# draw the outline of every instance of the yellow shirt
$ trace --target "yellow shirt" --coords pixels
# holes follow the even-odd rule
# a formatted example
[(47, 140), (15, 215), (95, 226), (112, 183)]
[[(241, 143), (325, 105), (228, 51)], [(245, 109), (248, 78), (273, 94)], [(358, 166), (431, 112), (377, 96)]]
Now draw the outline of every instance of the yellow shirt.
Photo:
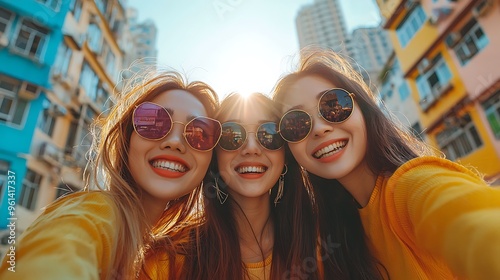
[(475, 279), (500, 279), (500, 189), (489, 187), (479, 176), (462, 166), (453, 162), (435, 157), (422, 157), (410, 161), (402, 166), (390, 177), (379, 176), (374, 190), (367, 206), (359, 211), (369, 244), (377, 259), (384, 265), (392, 279)]
[[(169, 261), (168, 260), (167, 254), (157, 254), (153, 256), (149, 256), (146, 260), (146, 263), (139, 275), (139, 279), (164, 279), (168, 278), (169, 273), (168, 268)], [(249, 276), (248, 280), (270, 280), (270, 272), (272, 260), (272, 254), (270, 254), (264, 261), (256, 263), (245, 263), (246, 268)], [(184, 258), (182, 255), (178, 255), (176, 258), (177, 275), (179, 275), (180, 271)], [(209, 275), (206, 279), (211, 279)]]
[(115, 224), (117, 220), (117, 214), (111, 199), (101, 192), (79, 192), (60, 199), (49, 206), (25, 231), (15, 242), (15, 272), (9, 271), (9, 256), (5, 256), (0, 268), (0, 279), (20, 280), (33, 279), (67, 280), (72, 279), (101, 279), (99, 269), (109, 267), (112, 255), (116, 250), (117, 228)]

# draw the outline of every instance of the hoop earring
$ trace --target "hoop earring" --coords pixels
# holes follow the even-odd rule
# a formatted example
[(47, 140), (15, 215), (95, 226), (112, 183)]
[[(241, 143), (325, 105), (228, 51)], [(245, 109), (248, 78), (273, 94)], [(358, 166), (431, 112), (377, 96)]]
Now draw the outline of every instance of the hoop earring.
[(214, 177), (215, 183), (213, 186), (214, 187), (216, 191), (216, 195), (221, 205), (225, 203), (228, 197), (228, 194), (221, 190), (218, 184), (218, 178), (216, 177), (215, 179)]
[(288, 171), (287, 165), (286, 164), (284, 165), (285, 171), (281, 174), (280, 175), (278, 183), (278, 189), (277, 194), (274, 200), (275, 208), (283, 196), (284, 186), (284, 176)]

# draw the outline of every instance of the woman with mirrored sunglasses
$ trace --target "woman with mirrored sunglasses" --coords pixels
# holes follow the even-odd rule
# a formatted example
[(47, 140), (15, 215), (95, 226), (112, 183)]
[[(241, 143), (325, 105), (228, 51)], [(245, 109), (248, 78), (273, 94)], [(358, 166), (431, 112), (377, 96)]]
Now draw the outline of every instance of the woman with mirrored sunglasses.
[(210, 168), (214, 183), (204, 185), (203, 212), (203, 225), (198, 228), (192, 237), (198, 246), (187, 252), (181, 279), (292, 279), (298, 275), (313, 279), (319, 279), (316, 258), (316, 238), (311, 199), (301, 180), (299, 167), (289, 152), (286, 151), (284, 142), (277, 130), (278, 120), (278, 112), (273, 102), (263, 94), (254, 93), (246, 97), (239, 94), (231, 94), (223, 100), (217, 118), (222, 124), (222, 135), (216, 150), (216, 158)]
[(303, 176), (312, 182), (319, 221), (320, 237), (330, 236), (341, 245), (324, 263), (325, 279), (500, 279), (500, 189), (491, 188), (478, 174), (459, 164), (434, 155), (432, 149), (392, 122), (377, 105), (375, 98), (359, 74), (339, 55), (327, 50), (310, 48), (302, 50), (300, 64), (297, 71), (283, 77), (277, 84), (273, 98), (281, 107), (282, 116), (279, 129), (283, 137), (287, 141), (294, 156), (304, 169)]
[(124, 88), (123, 93), (115, 99), (116, 103), (105, 117), (96, 121), (89, 167), (92, 173), (86, 190), (63, 197), (47, 207), (39, 218), (27, 229), (16, 243), (16, 272), (7, 271), (9, 263), (4, 260), (0, 274), (2, 279), (101, 279), (135, 279), (141, 267), (144, 252), (155, 235), (157, 241), (168, 235), (163, 251), (173, 259), (171, 270), (175, 270), (175, 259), (179, 245), (185, 238), (183, 232), (196, 224), (193, 218), (202, 189), (203, 181), (212, 158), (212, 151), (220, 136), (220, 123), (212, 118), (218, 106), (218, 96), (209, 86), (201, 82), (187, 83), (179, 73), (154, 69), (134, 76)]

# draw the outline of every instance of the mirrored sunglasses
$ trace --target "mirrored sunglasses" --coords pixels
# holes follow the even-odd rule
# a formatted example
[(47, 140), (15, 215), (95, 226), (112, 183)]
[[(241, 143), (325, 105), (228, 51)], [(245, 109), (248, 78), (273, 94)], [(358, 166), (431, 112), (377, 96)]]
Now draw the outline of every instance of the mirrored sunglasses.
[(234, 122), (227, 122), (222, 124), (222, 134), (221, 138), (219, 142), (219, 146), (223, 149), (229, 151), (234, 151), (239, 149), (243, 146), (247, 139), (247, 134), (251, 133), (255, 133), (255, 136), (259, 144), (264, 148), (268, 150), (277, 150), (281, 148), (284, 144), (283, 140), (277, 131), (277, 124), (273, 122), (269, 122), (263, 123), (258, 127), (256, 132), (248, 132), (241, 124)]
[[(341, 123), (347, 120), (352, 114), (354, 106), (353, 94), (343, 89), (337, 88), (327, 90), (323, 93), (319, 100), (317, 108), (320, 116), (326, 121), (330, 123)], [(283, 139), (289, 142), (294, 143), (304, 140), (309, 134), (312, 128), (312, 118), (310, 114), (303, 110), (298, 109), (294, 109), (285, 113), (282, 117), (279, 124), (279, 132)]]
[(162, 139), (168, 135), (172, 128), (174, 123), (179, 123), (185, 126), (183, 136), (191, 148), (200, 151), (210, 151), (216, 146), (221, 134), (221, 126), (220, 122), (214, 119), (202, 116), (196, 117), (186, 124), (179, 122), (174, 122), (169, 112), (161, 105), (151, 102), (143, 102), (134, 109), (133, 116), (133, 126), (138, 135), (149, 140), (158, 140)]

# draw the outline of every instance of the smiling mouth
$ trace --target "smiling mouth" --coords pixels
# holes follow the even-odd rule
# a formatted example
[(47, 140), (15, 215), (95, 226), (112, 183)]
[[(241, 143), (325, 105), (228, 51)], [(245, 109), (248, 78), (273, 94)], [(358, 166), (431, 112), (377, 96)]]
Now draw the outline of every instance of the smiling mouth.
[(149, 163), (155, 168), (163, 169), (175, 172), (185, 173), (189, 169), (184, 165), (177, 162), (159, 159), (160, 160), (154, 160)]
[(319, 159), (330, 156), (339, 152), (347, 145), (348, 141), (347, 140), (343, 140), (341, 141), (335, 142), (319, 150), (313, 154), (313, 158)]
[(267, 171), (267, 167), (263, 166), (239, 166), (235, 168), (235, 171), (240, 174), (261, 174)]

